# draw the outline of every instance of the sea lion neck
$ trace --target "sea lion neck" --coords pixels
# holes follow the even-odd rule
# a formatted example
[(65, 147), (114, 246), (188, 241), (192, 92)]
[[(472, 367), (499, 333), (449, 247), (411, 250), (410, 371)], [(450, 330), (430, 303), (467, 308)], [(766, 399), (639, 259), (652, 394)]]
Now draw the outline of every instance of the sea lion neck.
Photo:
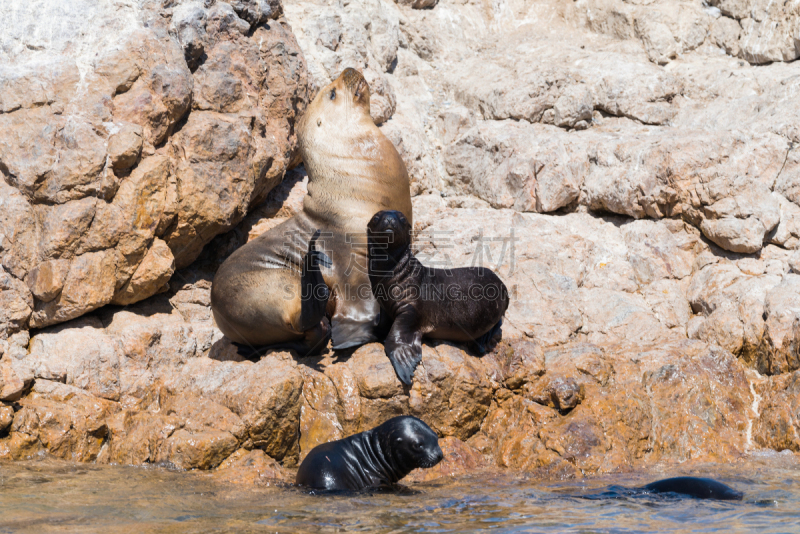
[(381, 439), (381, 433), (375, 431), (378, 429), (372, 429), (350, 437), (349, 439), (358, 441), (357, 447), (362, 453), (358, 466), (353, 467), (363, 471), (363, 478), (384, 485), (390, 485), (394, 484), (407, 475), (412, 469), (404, 470), (407, 466), (396, 463), (396, 458), (387, 456), (392, 454), (391, 447)]
[(372, 124), (360, 132), (345, 134), (332, 138), (329, 143), (316, 146), (306, 145), (303, 150), (304, 159), (309, 177), (308, 193), (304, 201), (304, 211), (314, 219), (324, 223), (335, 223), (360, 234), (364, 233), (368, 221), (375, 212), (385, 209), (400, 209), (410, 220), (411, 212), (408, 177), (404, 165), (392, 143)]
[(394, 432), (389, 432), (384, 428), (382, 432), (376, 432), (377, 428), (371, 430), (369, 438), (373, 449), (379, 461), (378, 464), (384, 475), (392, 484), (396, 483), (410, 473), (416, 467), (407, 465), (403, 457), (397, 451), (397, 445), (391, 442)]

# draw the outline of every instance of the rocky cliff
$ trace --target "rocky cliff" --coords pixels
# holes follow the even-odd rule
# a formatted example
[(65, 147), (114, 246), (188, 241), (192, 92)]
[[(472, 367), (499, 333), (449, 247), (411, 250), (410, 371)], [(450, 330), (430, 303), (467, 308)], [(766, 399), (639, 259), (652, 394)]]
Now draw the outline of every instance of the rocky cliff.
[[(800, 4), (754, 0), (698, 2), (597, 0), (524, 2), (405, 1), (187, 2), (133, 0), (99, 7), (91, 3), (4, 3), (0, 13), (18, 22), (0, 38), (0, 260), (0, 401), (0, 458), (24, 458), (42, 451), (73, 460), (217, 469), (223, 479), (242, 467), (256, 474), (244, 480), (279, 477), (316, 444), (360, 431), (402, 412), (419, 416), (444, 437), (449, 460), (430, 476), (491, 465), (573, 476), (687, 460), (729, 461), (759, 448), (800, 452), (797, 408), (800, 401), (800, 90)], [(350, 65), (362, 69), (372, 89), (372, 116), (402, 153), (411, 177), (419, 258), (430, 265), (481, 263), (496, 270), (513, 294), (500, 346), (482, 359), (451, 343), (427, 343), (411, 389), (401, 386), (379, 344), (308, 360), (277, 352), (254, 361), (243, 360), (213, 324), (208, 292), (217, 267), (235, 248), (299, 210), (305, 189), (303, 167), (295, 168), (293, 122), (315, 90)]]
[(0, 304), (0, 336), (4, 339), (22, 329), (38, 328), (72, 319), (110, 303), (124, 305), (147, 298), (164, 289), (174, 271), (190, 264), (210, 239), (238, 224), (249, 208), (261, 202), (293, 162), (296, 141), (292, 124), (308, 99), (305, 62), (278, 3), (252, 0), (232, 3), (170, 2), (29, 2), (12, 0), (0, 6), (5, 29), (0, 40), (0, 257), (3, 265)]

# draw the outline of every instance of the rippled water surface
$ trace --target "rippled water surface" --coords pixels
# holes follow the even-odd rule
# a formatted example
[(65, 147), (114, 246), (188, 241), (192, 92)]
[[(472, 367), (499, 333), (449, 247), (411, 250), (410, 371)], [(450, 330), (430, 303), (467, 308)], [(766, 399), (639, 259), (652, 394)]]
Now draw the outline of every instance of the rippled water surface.
[[(583, 480), (545, 481), (519, 474), (488, 472), (421, 484), (409, 484), (409, 494), (368, 494), (353, 496), (314, 496), (290, 487), (255, 488), (218, 483), (205, 474), (175, 472), (156, 468), (113, 467), (63, 463), (50, 460), (0, 464), (0, 533), (23, 532), (199, 532), (472, 532), (476, 531), (519, 532), (756, 532), (761, 533), (800, 532), (800, 466), (793, 455), (773, 454), (726, 466), (597, 477)], [(643, 496), (602, 499), (582, 498), (608, 489), (610, 485), (635, 486), (677, 474), (713, 476), (746, 493), (741, 503)]]

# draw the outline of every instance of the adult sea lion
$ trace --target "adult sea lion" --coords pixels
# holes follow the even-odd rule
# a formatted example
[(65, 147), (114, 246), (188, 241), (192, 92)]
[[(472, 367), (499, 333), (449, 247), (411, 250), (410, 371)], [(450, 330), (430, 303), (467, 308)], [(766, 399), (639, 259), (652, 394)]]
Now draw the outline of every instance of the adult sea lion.
[(400, 380), (410, 386), (415, 368), (421, 360), (421, 338), (425, 336), (430, 338), (473, 343), (481, 354), (485, 352), (486, 346), (500, 332), (503, 316), (509, 305), (508, 289), (495, 273), (486, 268), (472, 267), (449, 269), (436, 269), (423, 266), (411, 252), (411, 223), (399, 211), (385, 210), (375, 214), (368, 224), (369, 276), (373, 292), (382, 309), (393, 322), (384, 344), (385, 350)]
[(443, 454), (438, 444), (438, 437), (427, 424), (413, 416), (399, 416), (391, 419), (373, 429), (315, 447), (301, 463), (296, 478), (296, 484), (314, 489), (359, 491), (367, 488), (391, 487), (416, 468), (431, 468), (442, 460)]
[[(324, 350), (330, 334), (335, 349), (360, 345), (377, 339), (375, 332), (379, 317), (379, 306), (372, 296), (366, 268), (366, 224), (377, 210), (398, 209), (410, 219), (412, 215), (408, 173), (396, 149), (375, 125), (369, 114), (370, 96), (368, 84), (359, 72), (349, 68), (315, 97), (297, 124), (299, 146), (310, 181), (302, 212), (238, 249), (220, 267), (212, 284), (211, 305), (216, 324), (235, 343), (251, 346), (279, 345), (288, 346), (306, 354)], [(312, 270), (319, 264), (324, 283), (330, 290), (330, 300), (308, 268), (304, 269), (306, 262)], [(318, 258), (307, 258), (310, 237), (317, 231)], [(330, 316), (330, 329), (324, 316)]]

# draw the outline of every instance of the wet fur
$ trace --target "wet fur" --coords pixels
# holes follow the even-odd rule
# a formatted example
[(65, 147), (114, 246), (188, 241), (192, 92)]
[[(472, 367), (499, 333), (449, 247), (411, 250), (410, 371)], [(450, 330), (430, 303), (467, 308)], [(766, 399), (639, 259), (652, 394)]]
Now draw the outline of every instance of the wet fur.
[(331, 491), (359, 491), (368, 488), (391, 487), (414, 469), (434, 467), (443, 457), (437, 435), (423, 421), (411, 416), (401, 416), (394, 418), (370, 430), (315, 447), (302, 462), (297, 473), (296, 484), (313, 489)]

